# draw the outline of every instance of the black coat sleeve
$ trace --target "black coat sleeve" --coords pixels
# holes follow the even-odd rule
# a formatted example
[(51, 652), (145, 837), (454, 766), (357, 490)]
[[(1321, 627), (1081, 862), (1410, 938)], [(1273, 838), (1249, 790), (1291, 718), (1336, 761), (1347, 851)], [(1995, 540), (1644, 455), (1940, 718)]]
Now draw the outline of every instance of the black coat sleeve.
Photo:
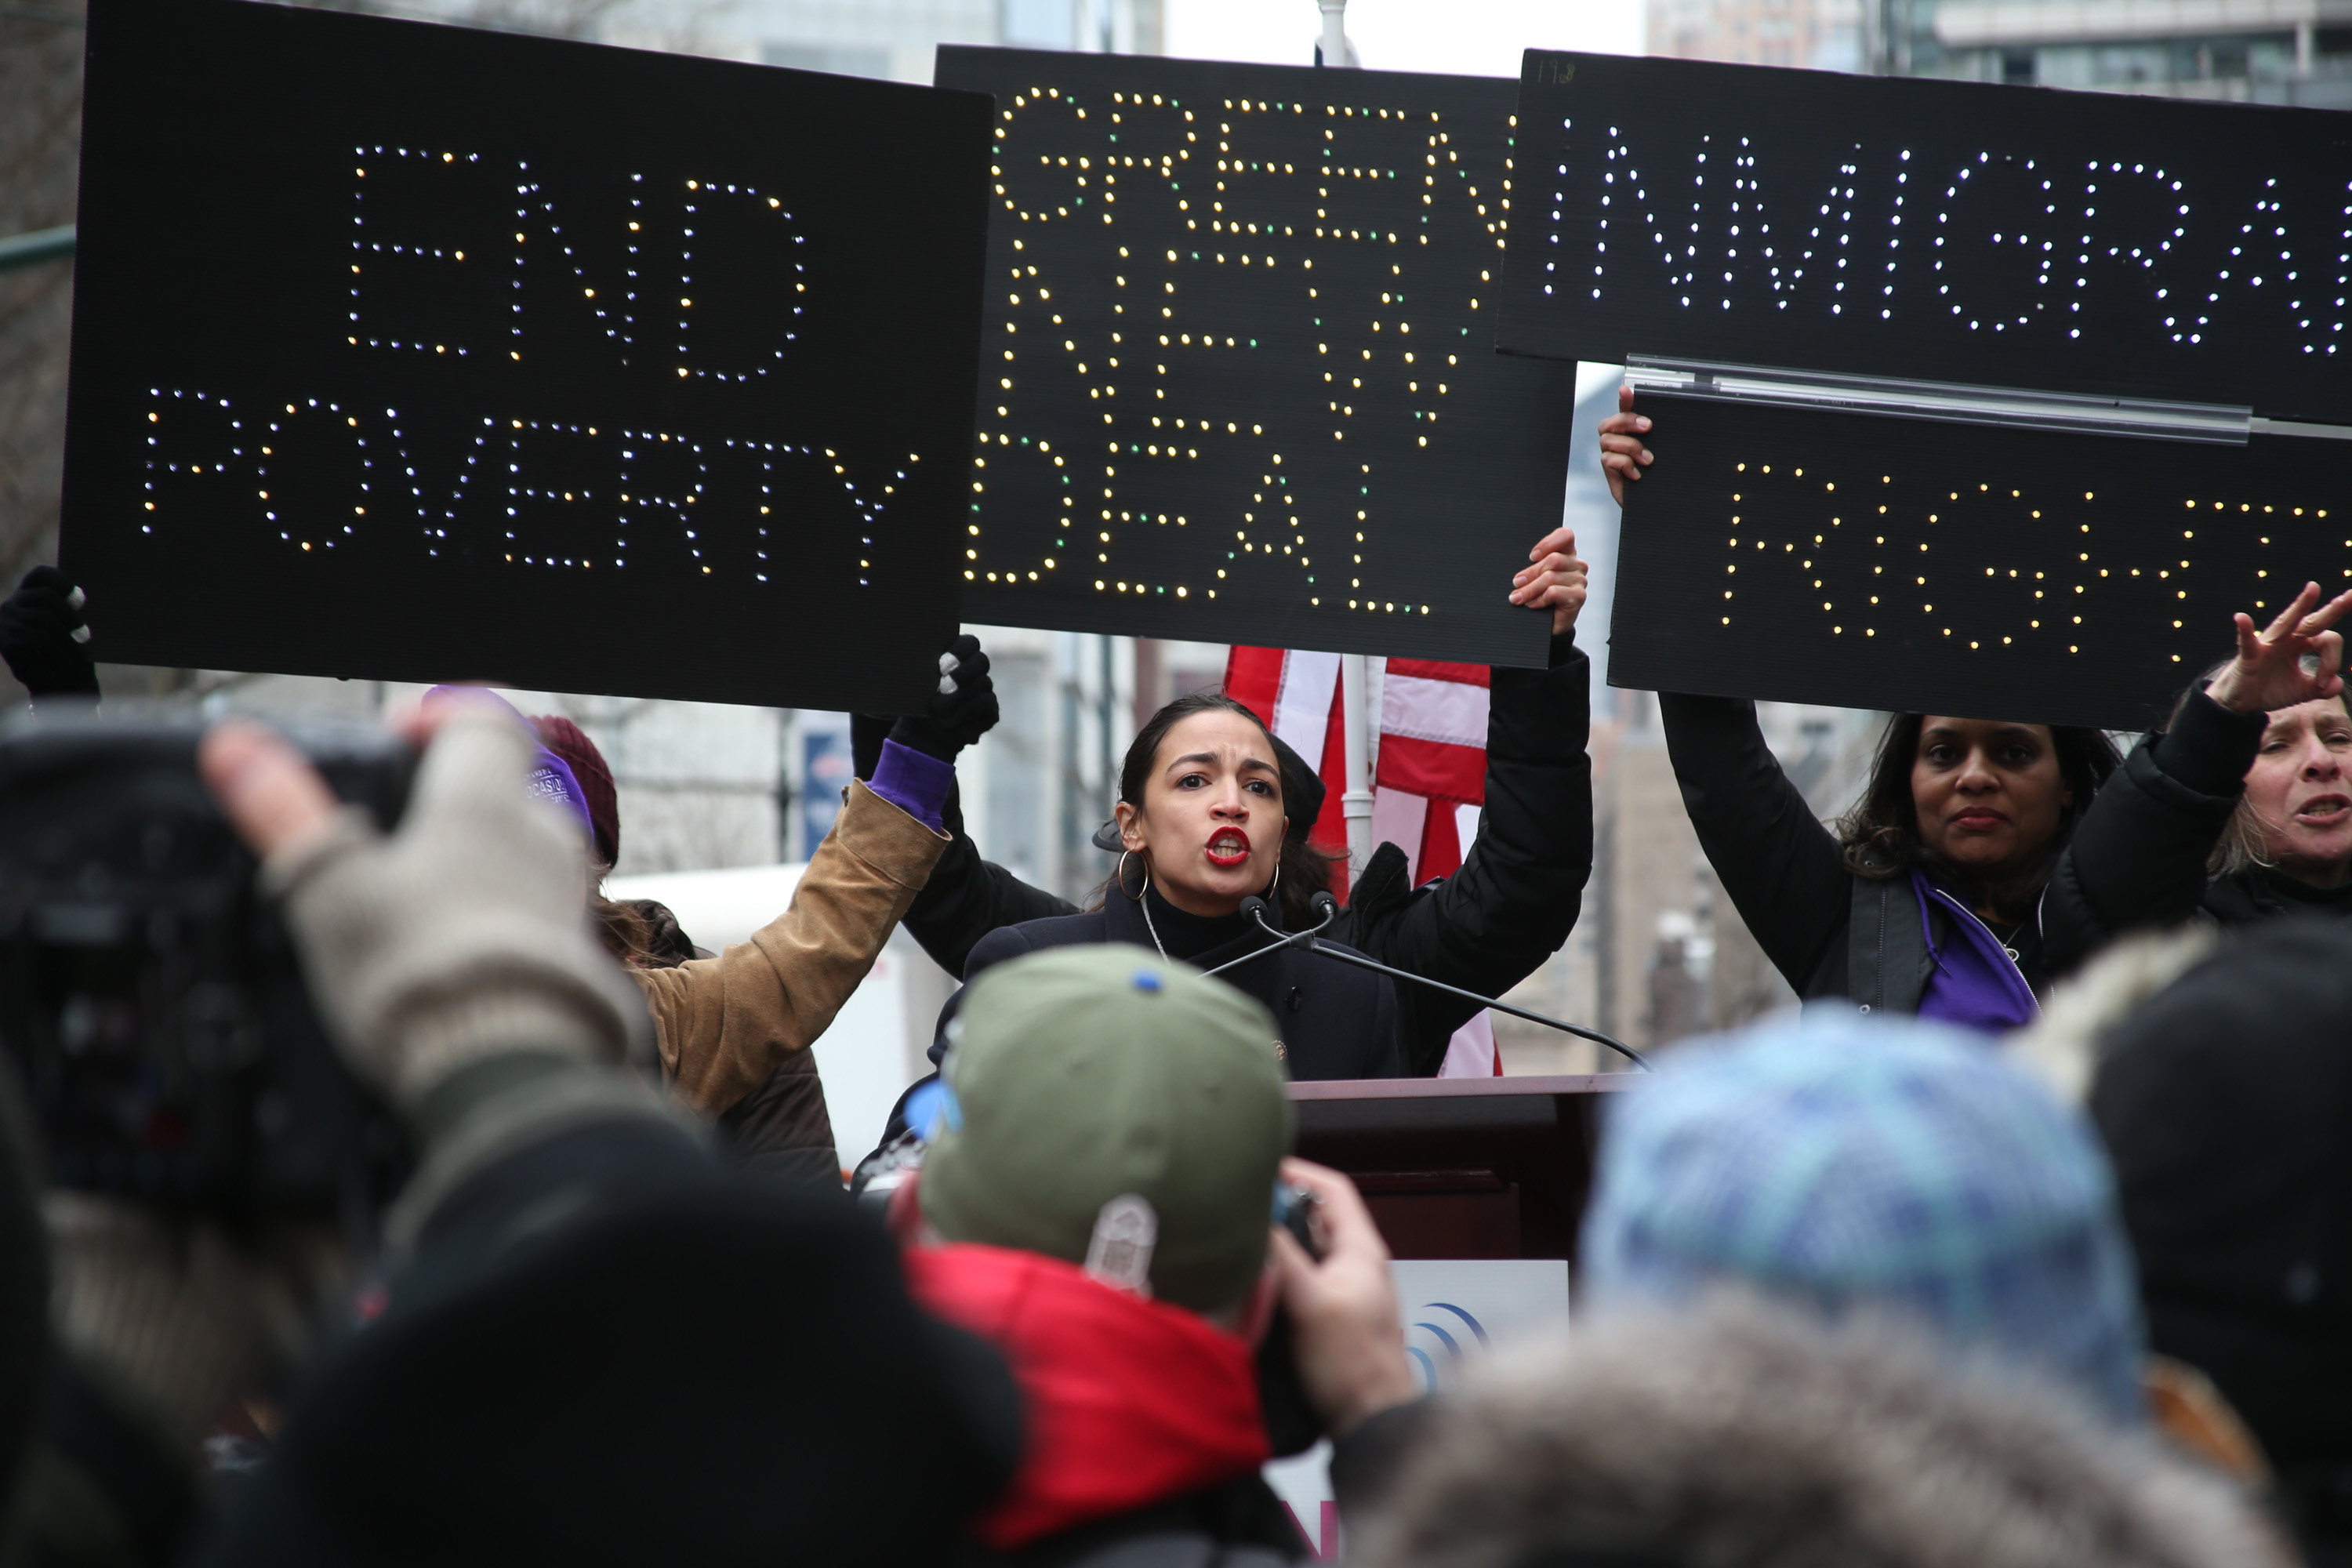
[(1003, 867), (985, 861), (966, 830), (961, 813), (960, 787), (951, 788), (943, 813), (945, 826), (953, 837), (901, 922), (928, 954), (952, 976), (964, 977), (974, 947), (992, 931), (1024, 921), (1076, 913), (1076, 905), (1025, 882)]
[[(1562, 945), (1575, 924), (1593, 860), (1591, 770), (1588, 753), (1591, 665), (1569, 637), (1554, 638), (1550, 666), (1543, 670), (1492, 669), (1484, 804), (1477, 834), (1457, 872), (1417, 891), (1391, 912), (1354, 923), (1353, 943), (1379, 962), (1493, 997), (1520, 983)], [(1480, 1010), (1478, 1005), (1401, 981), (1396, 986), (1404, 1072), (1425, 1077), (1441, 1066), (1449, 1036)]]
[(2152, 733), (2136, 748), (2085, 812), (2053, 873), (2042, 904), (2045, 965), (2052, 977), (2068, 973), (2122, 933), (2179, 923), (2193, 915), (2207, 888), (2207, 860), (2242, 797), (2244, 775), (2253, 761), (2267, 721), (2264, 714), (2239, 714), (2224, 709), (2200, 691), (2189, 699), (2170, 733)]
[[(952, 976), (964, 979), (973, 947), (993, 931), (1027, 921), (1076, 913), (1077, 906), (1021, 880), (1004, 868), (984, 860), (971, 838), (961, 815), (960, 782), (951, 785), (943, 806), (943, 825), (951, 839), (901, 923), (931, 959)], [(882, 715), (852, 715), (853, 764), (857, 778), (870, 779), (894, 720)]]
[(1669, 755), (1685, 805), (1703, 851), (1748, 929), (1789, 984), (1801, 995), (1852, 921), (1852, 882), (1838, 839), (1821, 823), (1767, 745), (1749, 700), (1661, 693), (1658, 699)]

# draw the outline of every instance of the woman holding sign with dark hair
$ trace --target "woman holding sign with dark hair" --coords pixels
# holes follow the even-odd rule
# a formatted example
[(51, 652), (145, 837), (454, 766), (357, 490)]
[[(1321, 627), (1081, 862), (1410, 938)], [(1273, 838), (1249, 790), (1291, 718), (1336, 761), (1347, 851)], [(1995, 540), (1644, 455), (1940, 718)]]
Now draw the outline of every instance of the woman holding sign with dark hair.
[[(2030, 1022), (2050, 973), (2040, 908), (2054, 868), (2119, 758), (2103, 731), (1942, 715), (1896, 714), (1887, 723), (1864, 795), (1832, 830), (1817, 820), (1765, 742), (1751, 701), (1664, 693), (1658, 697), (1669, 752), (1685, 806), (1708, 860), (1758, 943), (1802, 997), (1848, 996), (1867, 1010), (1911, 1013), (1995, 1031)], [(1625, 390), (1617, 414), (1601, 424), (1603, 467), (1617, 500), (1654, 458), (1640, 437), (1651, 427)]]
[(2352, 593), (2321, 605), (2319, 585), (2310, 583), (2263, 630), (2243, 612), (2234, 616), (2239, 652), (2181, 694), (2167, 731), (2150, 735), (2132, 754), (2058, 868), (2044, 910), (2051, 966), (2063, 973), (2127, 931), (2160, 928), (2202, 914), (2221, 925), (2237, 925), (2294, 912), (2352, 919), (2352, 711), (2347, 711), (2341, 634), (2331, 628), (2352, 605)]
[[(1505, 994), (1560, 947), (1573, 928), (1592, 861), (1588, 658), (1575, 643), (1575, 624), (1587, 596), (1587, 574), (1572, 531), (1561, 527), (1537, 542), (1506, 591), (1510, 604), (1550, 615), (1551, 637), (1546, 668), (1491, 669), (1483, 805), (1475, 835), (1455, 872), (1414, 886), (1402, 848), (1382, 844), (1359, 871), (1346, 907), (1324, 935), (1397, 969), (1490, 996)], [(1075, 906), (986, 860), (961, 827), (959, 801), (950, 793), (944, 820), (955, 837), (903, 920), (908, 931), (947, 973), (966, 976), (974, 947), (993, 931), (1021, 922), (1077, 912)], [(1397, 996), (1404, 1075), (1427, 1077), (1439, 1071), (1454, 1033), (1479, 1012), (1477, 1005), (1420, 984), (1400, 984)], [(857, 716), (855, 724), (860, 777), (873, 767), (885, 735), (948, 761), (980, 738), (997, 717), (992, 708), (966, 711), (947, 730), (930, 721)], [(1324, 785), (1311, 763), (1273, 737), (1290, 837), (1303, 849), (1320, 814)], [(1285, 917), (1296, 931), (1309, 895), (1329, 882), (1286, 876)], [(967, 637), (950, 654), (985, 670), (987, 656)], [(1093, 842), (1114, 856), (1121, 847), (1111, 824)]]
[[(1402, 1076), (1397, 1000), (1390, 978), (1295, 949), (1275, 952), (1278, 932), (1317, 925), (1311, 895), (1328, 889), (1332, 858), (1287, 833), (1282, 775), (1269, 731), (1250, 709), (1222, 694), (1202, 693), (1176, 699), (1149, 720), (1125, 754), (1116, 810), (1121, 853), (1092, 910), (1000, 928), (976, 944), (964, 973), (968, 984), (992, 965), (1040, 949), (1088, 942), (1125, 942), (1208, 969), (1262, 952), (1221, 977), (1266, 1005), (1283, 1034), (1272, 1044), (1294, 1079)], [(1252, 918), (1252, 900), (1263, 900), (1264, 927)]]

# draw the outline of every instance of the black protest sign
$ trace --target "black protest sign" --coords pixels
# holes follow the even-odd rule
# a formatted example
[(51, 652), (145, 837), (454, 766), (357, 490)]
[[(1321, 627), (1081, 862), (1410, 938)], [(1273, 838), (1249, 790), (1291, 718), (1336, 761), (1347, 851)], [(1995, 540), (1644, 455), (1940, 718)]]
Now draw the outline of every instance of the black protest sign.
[(2242, 609), (2264, 623), (2314, 579), (2333, 595), (2352, 584), (2352, 465), (2340, 440), (2258, 435), (2242, 447), (2031, 431), (1763, 407), (1644, 393), (1655, 463), (1629, 486), (1610, 643), (1612, 683), (1635, 688), (2131, 730), (2159, 723), (2181, 688), (2233, 650), (2231, 615)]
[(967, 482), (990, 105), (969, 94), (232, 0), (97, 0), (89, 28), (63, 563), (88, 588), (100, 657), (129, 661), (408, 679), (487, 677), (534, 687), (798, 706), (909, 708), (922, 701), (955, 620), (954, 549)]
[(1510, 352), (1621, 363), (1633, 354), (2250, 406), (2269, 417), (2352, 423), (2352, 115), (2336, 112), (1675, 61), (1528, 52), (1519, 96), (1524, 170), (1500, 343)]
[(961, 548), (966, 618), (1010, 624), (1522, 665), (1542, 661), (1548, 626), (1507, 603), (1510, 574), (1559, 521), (1570, 445), (1573, 368), (1498, 357), (1491, 352), (1509, 214), (1515, 85), (1505, 80), (945, 47), (936, 80), (995, 94), (998, 115), (973, 506)]

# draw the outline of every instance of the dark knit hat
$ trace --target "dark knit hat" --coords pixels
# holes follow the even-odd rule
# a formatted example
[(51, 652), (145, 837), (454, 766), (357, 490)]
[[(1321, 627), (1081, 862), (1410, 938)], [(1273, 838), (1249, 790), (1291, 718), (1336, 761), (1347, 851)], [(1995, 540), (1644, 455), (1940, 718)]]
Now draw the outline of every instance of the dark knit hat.
[(2102, 1041), (2090, 1107), (2116, 1168), (2126, 1224), (2137, 1253), (2153, 1348), (2206, 1372), (2250, 1426), (2278, 1468), (2352, 1464), (2352, 933), (2335, 922), (2284, 921), (2263, 924), (2189, 971), (2114, 1026)]
[[(523, 1237), (494, 1260), (407, 1285), (384, 1315), (324, 1361), (303, 1390), (261, 1476), (206, 1562), (242, 1568), (498, 1567), (529, 1562), (601, 1565), (952, 1562), (961, 1528), (1009, 1479), (1020, 1451), (1020, 1396), (1000, 1357), (977, 1339), (927, 1316), (908, 1296), (896, 1247), (876, 1220), (836, 1196), (751, 1181), (667, 1185), (611, 1214)], [(690, 1346), (646, 1331), (690, 1313)]]
[(1314, 765), (1277, 736), (1272, 737), (1282, 780), (1287, 825), (1285, 836), (1300, 842), (1307, 842), (1319, 818), (1328, 789)]
[(542, 743), (568, 765), (586, 801), (598, 855), (608, 867), (618, 863), (619, 826), (615, 788), (610, 770), (594, 742), (574, 721), (561, 716), (541, 715), (530, 720)]

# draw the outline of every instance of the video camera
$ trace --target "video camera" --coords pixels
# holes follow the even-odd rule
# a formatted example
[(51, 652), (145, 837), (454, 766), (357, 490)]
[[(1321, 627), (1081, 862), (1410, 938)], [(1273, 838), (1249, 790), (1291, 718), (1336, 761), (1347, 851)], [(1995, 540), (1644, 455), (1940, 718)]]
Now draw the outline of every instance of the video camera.
[[(205, 725), (197, 716), (49, 712), (0, 728), (0, 1044), (24, 1078), (50, 1184), (144, 1200), (236, 1223), (300, 1215), (364, 1227), (395, 1185), (405, 1152), (396, 1122), (343, 1065), (313, 1010), (287, 929), (257, 888), (257, 862), (225, 818), (196, 771), (196, 749)], [(288, 731), (339, 795), (389, 829), (405, 808), (415, 757), (404, 744), (370, 727), (320, 723)]]

